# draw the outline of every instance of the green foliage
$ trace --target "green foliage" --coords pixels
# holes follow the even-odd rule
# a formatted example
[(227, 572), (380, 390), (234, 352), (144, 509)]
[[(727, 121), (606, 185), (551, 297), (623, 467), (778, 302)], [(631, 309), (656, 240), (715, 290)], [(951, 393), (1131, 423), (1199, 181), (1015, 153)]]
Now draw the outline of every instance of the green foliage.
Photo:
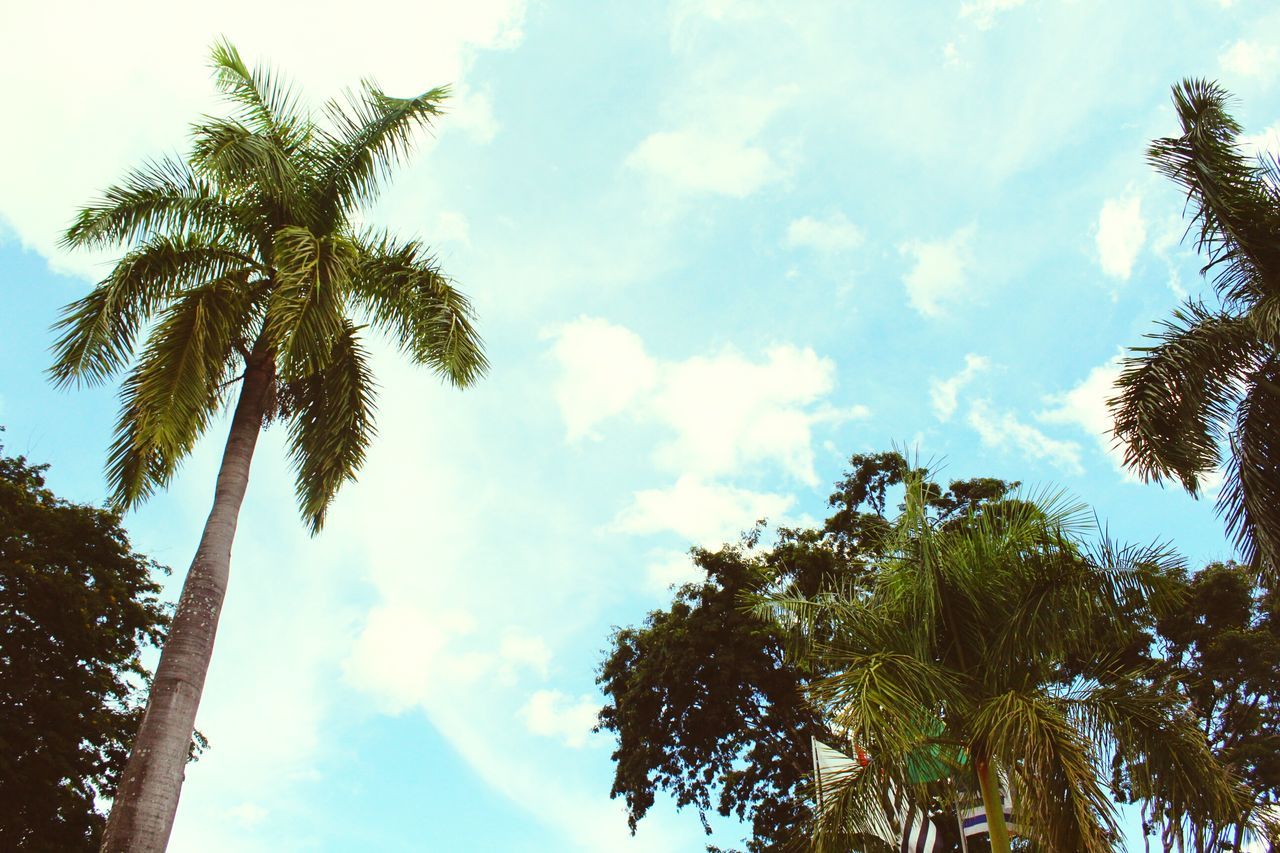
[[(776, 850), (805, 838), (813, 820), (810, 802), (811, 736), (835, 745), (844, 741), (829, 718), (808, 702), (804, 693), (812, 679), (833, 672), (821, 662), (792, 663), (785, 654), (787, 635), (771, 620), (743, 608), (743, 596), (767, 584), (784, 585), (813, 595), (834, 581), (865, 589), (872, 579), (871, 569), (890, 525), (883, 512), (912, 469), (899, 453), (853, 456), (850, 471), (830, 498), (833, 513), (820, 530), (782, 529), (773, 548), (759, 547), (760, 529), (746, 536), (741, 544), (713, 551), (694, 549), (693, 557), (706, 579), (679, 588), (669, 609), (651, 612), (642, 626), (616, 630), (597, 679), (608, 700), (600, 716), (600, 729), (614, 733), (616, 770), (611, 795), (624, 798), (633, 831), (663, 790), (681, 807), (693, 806), (704, 819), (712, 812), (750, 821), (753, 835), (745, 843), (749, 851)], [(932, 512), (951, 521), (969, 508), (1004, 495), (1012, 486), (996, 479), (955, 481), (946, 490), (932, 483), (928, 499)], [(954, 844), (954, 822), (941, 824), (945, 836)]]
[(165, 569), (133, 551), (115, 513), (58, 499), (45, 486), (43, 466), (30, 466), (23, 457), (0, 456), (0, 804), (0, 849), (50, 851), (94, 851), (105, 820), (95, 811), (95, 798), (112, 796), (141, 715), (139, 692), (147, 676), (138, 655), (145, 646), (159, 643), (167, 619), (156, 597), (160, 589), (153, 576)]
[[(1280, 798), (1280, 594), (1255, 587), (1251, 569), (1232, 563), (1212, 563), (1190, 578), (1178, 607), (1157, 622), (1157, 641), (1162, 665), (1158, 673), (1158, 682), (1180, 690), (1188, 697), (1190, 711), (1201, 726), (1215, 755), (1236, 773), (1250, 790), (1250, 799), (1237, 825), (1267, 812)], [(1220, 840), (1238, 851), (1241, 840), (1233, 825), (1212, 831), (1198, 849), (1212, 850)], [(1158, 821), (1161, 815), (1157, 804), (1152, 816)]]
[(817, 823), (817, 848), (845, 851), (882, 808), (889, 783), (914, 791), (923, 803), (937, 794), (913, 782), (909, 770), (922, 749), (952, 749), (953, 775), (966, 787), (993, 786), (995, 773), (1008, 776), (1019, 824), (1046, 850), (1109, 851), (1120, 830), (1106, 780), (1113, 760), (1125, 765), (1139, 798), (1163, 797), (1169, 819), (1196, 827), (1230, 822), (1238, 816), (1241, 791), (1214, 758), (1176, 695), (1154, 689), (1111, 652), (1131, 646), (1134, 613), (1168, 612), (1174, 602), (1176, 559), (1162, 547), (1118, 547), (1092, 526), (1084, 509), (1053, 494), (999, 497), (944, 518), (935, 512), (936, 489), (919, 470), (904, 476), (906, 500), (875, 558), (870, 584), (831, 583), (815, 594), (785, 587), (756, 597), (755, 612), (786, 630), (791, 657), (827, 673), (808, 684), (809, 695), (828, 721), (871, 754), (870, 766), (847, 782)]
[(145, 165), (81, 210), (63, 237), (66, 247), (128, 246), (129, 250), (97, 288), (67, 307), (58, 325), (51, 378), (60, 385), (101, 383), (130, 366), (107, 468), (115, 507), (128, 508), (165, 486), (227, 399), (229, 390), (250, 369), (266, 373), (275, 405), (265, 418), (288, 420), (300, 509), (314, 531), (322, 526), (327, 508), (342, 483), (355, 478), (374, 433), (374, 386), (362, 340), (366, 322), (390, 337), (417, 363), (426, 364), (455, 386), (470, 386), (488, 367), (467, 298), (457, 292), (422, 245), (358, 231), (359, 207), (375, 200), (385, 179), (410, 151), (415, 138), (440, 116), (447, 89), (435, 89), (413, 98), (391, 98), (370, 82), (314, 115), (279, 76), (264, 68), (249, 69), (234, 47), (222, 40), (211, 51), (215, 82), (232, 108), (227, 117), (206, 117), (192, 127), (192, 146), (185, 160), (166, 159)]
[(1186, 191), (1195, 245), (1207, 258), (1202, 272), (1211, 277), (1216, 306), (1191, 299), (1151, 337), (1153, 344), (1130, 350), (1112, 402), (1117, 440), (1124, 446), (1127, 461), (1145, 480), (1177, 480), (1192, 494), (1200, 494), (1204, 479), (1220, 467), (1226, 447), (1225, 475), (1217, 506), (1246, 560), (1273, 584), (1280, 561), (1280, 377), (1275, 343), (1280, 335), (1280, 163), (1264, 157), (1252, 161), (1239, 146), (1240, 125), (1229, 115), (1230, 97), (1217, 83), (1187, 79), (1173, 88), (1173, 102), (1183, 130), (1180, 136), (1155, 140), (1148, 151), (1151, 164)]

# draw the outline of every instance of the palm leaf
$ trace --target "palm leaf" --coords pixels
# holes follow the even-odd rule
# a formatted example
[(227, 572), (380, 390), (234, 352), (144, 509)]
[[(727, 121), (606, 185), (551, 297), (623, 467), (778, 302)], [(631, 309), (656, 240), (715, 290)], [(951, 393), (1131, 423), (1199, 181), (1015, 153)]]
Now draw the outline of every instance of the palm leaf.
[(124, 383), (122, 415), (108, 460), (108, 477), (116, 506), (127, 508), (149, 495), (156, 486), (163, 486), (203, 432), (221, 403), (237, 344), (242, 344), (253, 301), (246, 274), (240, 272), (188, 290), (167, 309), (152, 332), (139, 363)]
[(356, 247), (342, 237), (319, 237), (302, 227), (286, 227), (276, 233), (274, 243), (277, 282), (268, 307), (265, 333), (280, 358), (285, 376), (291, 380), (323, 368), (345, 323), (342, 311), (357, 259)]
[(290, 454), (296, 474), (298, 499), (303, 513), (314, 534), (323, 526), (327, 509), (340, 487), (356, 477), (374, 435), (374, 382), (356, 328), (347, 323), (336, 338), (324, 368), (287, 385), (289, 415)]
[(339, 225), (358, 202), (370, 202), (377, 196), (379, 184), (410, 151), (417, 131), (431, 128), (432, 121), (442, 113), (440, 105), (449, 95), (448, 87), (439, 87), (412, 98), (394, 98), (383, 93), (371, 81), (366, 81), (360, 93), (349, 95), (346, 105), (331, 100), (326, 109), (336, 133), (327, 137), (325, 163), (319, 178), (318, 226), (329, 228)]
[(161, 235), (174, 236), (195, 233), (217, 236), (221, 241), (248, 249), (251, 230), (246, 224), (247, 212), (228, 201), (220, 192), (216, 184), (195, 175), (183, 162), (163, 158), (128, 174), (122, 183), (107, 189), (100, 198), (81, 210), (62, 238), (62, 244), (68, 248), (128, 243)]
[(308, 141), (311, 129), (309, 121), (299, 113), (298, 96), (291, 86), (265, 66), (257, 66), (251, 72), (236, 48), (224, 38), (216, 41), (210, 55), (216, 85), (234, 103), (240, 107), (241, 117), (253, 132), (269, 138), (284, 152), (291, 152), (301, 147)]
[(1229, 531), (1246, 560), (1261, 566), (1265, 577), (1274, 579), (1280, 563), (1280, 368), (1274, 356), (1249, 376), (1248, 385), (1237, 411), (1236, 425), (1231, 437), (1232, 454), (1228, 464), (1218, 502), (1219, 513), (1224, 516)]
[(276, 207), (293, 216), (300, 216), (303, 212), (304, 185), (303, 176), (293, 158), (272, 138), (254, 131), (234, 119), (207, 118), (193, 127), (193, 144), (190, 160), (197, 173), (216, 181), (225, 188), (237, 188), (241, 193), (263, 197)]
[(1246, 317), (1211, 312), (1198, 302), (1187, 302), (1155, 336), (1156, 346), (1138, 348), (1127, 358), (1116, 387), (1120, 394), (1108, 402), (1114, 415), (1116, 441), (1124, 445), (1126, 464), (1136, 469), (1144, 479), (1159, 481), (1176, 476), (1193, 495), (1198, 493), (1202, 476), (1218, 467), (1220, 447), (1241, 392), (1239, 379), (1266, 355), (1251, 321)]
[(446, 380), (459, 387), (471, 385), (487, 371), (488, 365), (481, 338), (476, 330), (470, 303), (440, 272), (433, 257), (416, 241), (398, 242), (386, 235), (367, 235), (359, 241), (359, 264), (354, 276), (352, 298), (367, 314), (373, 326), (389, 334), (415, 362), (431, 366)]
[(1280, 268), (1280, 247), (1273, 238), (1280, 221), (1280, 215), (1258, 165), (1246, 158), (1236, 143), (1241, 127), (1228, 113), (1229, 95), (1215, 83), (1187, 79), (1173, 89), (1174, 104), (1184, 131), (1180, 137), (1155, 140), (1147, 156), (1156, 169), (1184, 188), (1192, 211), (1193, 227), (1198, 228), (1197, 247), (1208, 254), (1205, 272), (1213, 271), (1216, 290), (1226, 301), (1250, 304), (1263, 295), (1280, 295), (1274, 275)]
[(163, 306), (188, 286), (250, 271), (256, 267), (252, 259), (217, 238), (197, 233), (155, 236), (119, 262), (110, 276), (84, 297), (69, 304), (53, 329), (59, 335), (53, 347), (55, 362), (48, 372), (56, 385), (63, 386), (73, 383), (96, 384), (107, 379), (129, 362), (138, 330)]

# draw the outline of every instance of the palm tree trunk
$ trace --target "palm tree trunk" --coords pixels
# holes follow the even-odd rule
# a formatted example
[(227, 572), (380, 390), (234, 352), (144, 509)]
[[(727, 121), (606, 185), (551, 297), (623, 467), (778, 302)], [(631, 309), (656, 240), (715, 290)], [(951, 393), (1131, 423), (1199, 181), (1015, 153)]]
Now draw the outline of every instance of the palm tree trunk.
[(185, 582), (150, 691), (148, 705), (111, 810), (101, 845), (103, 853), (160, 853), (165, 850), (172, 829), (194, 729), (196, 714), (211, 659), (218, 621), (228, 582), (230, 555), (240, 509), (247, 486), (251, 461), (274, 379), (274, 362), (261, 342), (249, 356), (240, 393), (217, 478), (213, 506)]
[(1011, 853), (1011, 844), (1007, 825), (1004, 819), (1004, 809), (996, 773), (985, 756), (975, 756), (975, 766), (982, 795), (984, 808), (986, 813), (991, 853)]

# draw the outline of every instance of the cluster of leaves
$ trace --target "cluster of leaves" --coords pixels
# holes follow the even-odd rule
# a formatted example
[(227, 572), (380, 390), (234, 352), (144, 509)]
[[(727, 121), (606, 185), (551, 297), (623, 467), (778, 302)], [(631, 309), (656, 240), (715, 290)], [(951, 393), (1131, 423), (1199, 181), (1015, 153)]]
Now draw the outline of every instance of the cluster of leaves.
[(138, 658), (144, 647), (160, 642), (168, 619), (157, 598), (160, 588), (154, 579), (164, 568), (133, 551), (115, 513), (58, 499), (45, 487), (44, 466), (30, 466), (24, 458), (0, 456), (0, 804), (0, 847), (13, 850), (94, 851), (105, 820), (95, 809), (95, 800), (112, 796), (143, 710), (139, 697), (147, 675)]
[[(708, 827), (708, 812), (750, 820), (753, 836), (745, 842), (751, 852), (775, 849), (804, 836), (812, 826), (810, 737), (836, 744), (845, 740), (804, 697), (809, 683), (831, 673), (821, 666), (798, 666), (786, 657), (786, 637), (773, 621), (743, 609), (744, 596), (769, 585), (785, 585), (812, 594), (833, 581), (864, 586), (872, 582), (871, 567), (892, 528), (884, 513), (897, 489), (913, 471), (901, 453), (854, 455), (849, 472), (828, 500), (833, 513), (821, 529), (782, 529), (773, 548), (759, 548), (759, 528), (736, 546), (691, 552), (706, 579), (677, 589), (670, 609), (651, 612), (642, 626), (616, 630), (597, 679), (607, 699), (598, 727), (617, 736), (612, 796), (625, 798), (632, 831), (655, 801), (658, 790), (670, 794), (679, 807), (694, 806)], [(955, 481), (946, 488), (929, 482), (926, 497), (929, 508), (945, 525), (972, 507), (1003, 496), (1016, 486), (995, 478)]]
[[(1147, 833), (1159, 833), (1166, 849), (1180, 841), (1197, 850), (1240, 850), (1245, 839), (1242, 826), (1252, 818), (1269, 816), (1280, 799), (1280, 593), (1256, 586), (1253, 568), (1231, 562), (1212, 563), (1183, 582), (1178, 608), (1135, 633), (1151, 641), (1144, 650), (1150, 657), (1151, 685), (1182, 695), (1216, 757), (1234, 772), (1248, 790), (1248, 801), (1234, 825), (1213, 828), (1199, 837), (1179, 838), (1188, 834), (1185, 827), (1168, 823), (1156, 804), (1148, 805)], [(1122, 774), (1117, 776), (1116, 790), (1123, 799), (1134, 799)]]

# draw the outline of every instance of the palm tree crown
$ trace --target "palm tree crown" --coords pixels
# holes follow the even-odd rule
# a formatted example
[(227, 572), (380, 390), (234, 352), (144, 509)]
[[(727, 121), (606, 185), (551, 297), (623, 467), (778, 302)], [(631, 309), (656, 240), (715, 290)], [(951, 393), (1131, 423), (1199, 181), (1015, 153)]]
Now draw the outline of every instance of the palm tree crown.
[(357, 226), (357, 209), (376, 197), (384, 179), (410, 148), (415, 133), (430, 126), (448, 92), (441, 87), (412, 98), (391, 98), (369, 82), (343, 100), (326, 103), (321, 122), (300, 105), (292, 89), (266, 69), (249, 70), (234, 47), (220, 41), (211, 54), (217, 85), (234, 107), (230, 118), (207, 117), (193, 127), (193, 144), (186, 160), (162, 159), (132, 173), (79, 214), (63, 238), (68, 247), (127, 245), (130, 250), (88, 295), (68, 306), (59, 324), (52, 377), (57, 384), (100, 383), (134, 362), (123, 385), (121, 415), (107, 465), (114, 504), (125, 509), (166, 484), (226, 399), (230, 386), (252, 366), (268, 371), (270, 390), (265, 418), (286, 420), (300, 508), (314, 531), (322, 527), (327, 507), (342, 484), (356, 475), (374, 432), (374, 389), (362, 336), (366, 324), (390, 335), (413, 361), (430, 366), (455, 386), (471, 385), (488, 367), (467, 299), (452, 286), (423, 245)]
[(1156, 140), (1148, 150), (1151, 164), (1185, 190), (1197, 247), (1208, 257), (1202, 271), (1211, 277), (1217, 306), (1190, 299), (1153, 336), (1153, 345), (1133, 349), (1117, 384), (1118, 396), (1111, 401), (1117, 440), (1125, 448), (1126, 462), (1148, 480), (1175, 479), (1194, 495), (1203, 491), (1206, 477), (1219, 469), (1224, 445), (1229, 449), (1218, 507), (1243, 554), (1272, 583), (1280, 563), (1280, 373), (1276, 347), (1280, 337), (1280, 164), (1271, 156), (1249, 159), (1239, 146), (1240, 126), (1227, 111), (1230, 96), (1215, 83), (1188, 79), (1173, 88), (1173, 101), (1184, 132), (1181, 136)]
[[(1171, 803), (1171, 817), (1195, 822), (1230, 819), (1236, 790), (1174, 698), (1141, 690), (1118, 653), (1132, 636), (1126, 621), (1142, 601), (1162, 602), (1173, 557), (1161, 548), (1118, 548), (1105, 540), (1090, 547), (1079, 536), (1089, 516), (1056, 497), (1000, 500), (943, 523), (928, 514), (923, 476), (918, 471), (908, 478), (905, 508), (891, 531), (870, 587), (838, 586), (811, 597), (781, 589), (758, 598), (755, 607), (789, 632), (794, 655), (833, 673), (811, 684), (812, 699), (871, 758), (867, 770), (848, 778), (819, 817), (818, 848), (843, 851), (882, 813), (890, 783), (923, 799), (940, 793), (921, 786), (921, 768), (931, 764), (985, 798), (989, 815), (1000, 813), (994, 788), (1001, 775), (1009, 780), (1019, 824), (1047, 850), (1109, 851), (1118, 832), (1117, 817), (1107, 789), (1114, 759), (1120, 762), (1138, 796), (1159, 796)], [(998, 844), (993, 820), (992, 849), (1009, 849)]]

